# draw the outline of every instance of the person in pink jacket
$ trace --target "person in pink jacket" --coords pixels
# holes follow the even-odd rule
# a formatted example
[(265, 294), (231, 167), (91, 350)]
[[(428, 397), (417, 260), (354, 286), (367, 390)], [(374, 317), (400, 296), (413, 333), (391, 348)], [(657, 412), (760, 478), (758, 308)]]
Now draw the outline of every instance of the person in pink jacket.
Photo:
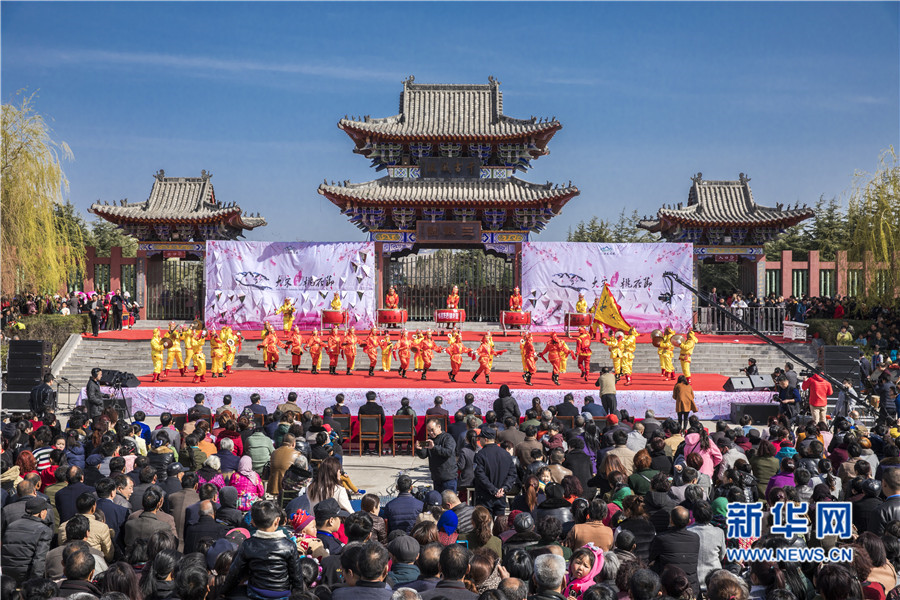
[(701, 427), (698, 433), (697, 429), (691, 429), (685, 438), (684, 447), (684, 455), (685, 460), (689, 454), (695, 453), (701, 456), (703, 463), (699, 471), (713, 478), (715, 468), (722, 460), (722, 455), (717, 445), (710, 438), (706, 430)]
[(834, 392), (831, 384), (818, 374), (815, 373), (804, 381), (800, 387), (804, 390), (809, 390), (809, 400), (810, 410), (815, 424), (826, 422), (827, 398)]

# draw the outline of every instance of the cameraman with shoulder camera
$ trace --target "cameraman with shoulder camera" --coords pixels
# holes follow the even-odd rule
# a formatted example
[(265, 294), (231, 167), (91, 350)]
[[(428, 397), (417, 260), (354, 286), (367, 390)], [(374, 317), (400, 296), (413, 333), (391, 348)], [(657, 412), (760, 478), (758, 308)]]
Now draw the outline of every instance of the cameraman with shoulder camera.
[(779, 402), (779, 411), (789, 419), (797, 415), (801, 404), (801, 396), (800, 391), (795, 387), (791, 387), (788, 379), (781, 375), (776, 381), (776, 393), (773, 399)]
[(100, 379), (102, 376), (102, 369), (96, 367), (91, 370), (91, 377), (86, 386), (87, 397), (85, 402), (89, 418), (93, 419), (99, 417), (102, 413), (104, 409), (104, 400), (109, 398), (109, 396), (101, 392), (100, 383)]

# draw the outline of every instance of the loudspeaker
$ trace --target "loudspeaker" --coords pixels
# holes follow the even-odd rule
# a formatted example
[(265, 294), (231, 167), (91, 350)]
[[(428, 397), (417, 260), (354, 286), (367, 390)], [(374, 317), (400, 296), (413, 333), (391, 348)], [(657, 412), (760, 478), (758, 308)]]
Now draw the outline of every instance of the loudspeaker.
[(131, 373), (112, 369), (104, 369), (101, 376), (100, 381), (101, 385), (113, 386), (118, 384), (126, 388), (138, 387), (141, 383), (135, 375)]
[(752, 375), (749, 377), (754, 391), (764, 391), (773, 389), (775, 385), (771, 375)]
[(749, 377), (730, 377), (723, 386), (724, 391), (732, 392), (739, 391), (752, 391), (754, 387)]
[(779, 413), (779, 407), (777, 403), (731, 403), (731, 422), (738, 423), (741, 417), (746, 414), (750, 416), (754, 424), (765, 424), (770, 416), (777, 416)]
[[(820, 351), (820, 366), (826, 374), (840, 381), (844, 379), (850, 379), (854, 387), (858, 390), (861, 385), (859, 362), (860, 356), (860, 349), (855, 346), (824, 346)], [(839, 390), (834, 389), (835, 398)]]
[(30, 411), (30, 392), (20, 391), (4, 391), (2, 394), (2, 408), (3, 412), (13, 412), (18, 413)]
[(50, 371), (51, 353), (51, 342), (42, 340), (12, 340), (10, 344), (7, 365), (7, 391), (13, 391), (28, 392), (42, 381), (44, 376)]

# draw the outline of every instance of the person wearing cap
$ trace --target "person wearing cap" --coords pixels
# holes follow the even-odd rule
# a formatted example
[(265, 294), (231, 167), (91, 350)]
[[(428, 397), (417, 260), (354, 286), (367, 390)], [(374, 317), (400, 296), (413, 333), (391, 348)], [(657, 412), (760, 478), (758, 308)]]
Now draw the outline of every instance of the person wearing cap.
[(331, 554), (336, 554), (340, 552), (343, 545), (333, 534), (340, 529), (343, 518), (348, 517), (349, 513), (341, 508), (337, 501), (333, 498), (329, 498), (319, 502), (315, 505), (314, 510), (317, 532), (317, 537), (321, 540), (327, 551)]
[(273, 501), (261, 500), (254, 503), (251, 510), (251, 519), (256, 530), (253, 535), (241, 543), (223, 583), (220, 592), (221, 597), (225, 597), (243, 580), (247, 579), (247, 595), (253, 598), (283, 599), (306, 589), (303, 578), (297, 546), (278, 530), (281, 510)]
[(392, 590), (396, 590), (418, 579), (421, 573), (419, 568), (416, 564), (420, 551), (420, 544), (416, 539), (406, 535), (401, 535), (387, 544), (387, 549), (391, 557), (392, 563), (386, 581)]
[(183, 475), (189, 470), (185, 466), (177, 462), (169, 464), (166, 468), (167, 478), (158, 484), (167, 496), (181, 491), (182, 487), (181, 483)]
[(35, 497), (26, 500), (24, 516), (9, 524), (4, 535), (2, 555), (0, 561), (4, 574), (13, 577), (19, 584), (34, 577), (42, 577), (45, 572), (45, 558), (51, 547), (52, 531), (43, 521), (47, 518), (50, 508), (49, 504), (41, 498)]
[(423, 442), (417, 442), (416, 456), (423, 459), (427, 458), (434, 488), (439, 492), (446, 490), (456, 491), (458, 471), (457, 464), (456, 443), (450, 435), (442, 430), (441, 419), (428, 419), (426, 426), (427, 439)]
[(515, 484), (517, 480), (516, 469), (511, 454), (496, 444), (496, 430), (484, 427), (479, 435), (482, 441), (483, 447), (475, 456), (474, 462), (475, 482), (474, 480), (475, 503), (483, 505), (495, 516), (503, 515), (507, 507), (506, 494)]

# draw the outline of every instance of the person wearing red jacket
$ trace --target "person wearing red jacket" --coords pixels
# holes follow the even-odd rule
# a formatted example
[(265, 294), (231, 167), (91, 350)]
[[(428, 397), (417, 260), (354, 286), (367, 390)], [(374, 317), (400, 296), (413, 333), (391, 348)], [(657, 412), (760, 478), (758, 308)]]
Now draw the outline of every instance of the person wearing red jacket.
[(816, 372), (802, 383), (801, 388), (809, 391), (809, 404), (814, 423), (826, 423), (827, 402), (827, 398), (833, 393), (833, 389), (830, 383)]
[(373, 376), (378, 360), (378, 351), (380, 346), (378, 338), (378, 332), (376, 328), (372, 327), (368, 335), (361, 345), (363, 348), (370, 361), (369, 372), (369, 376)]
[(350, 327), (349, 331), (346, 332), (342, 343), (342, 352), (346, 361), (346, 374), (350, 375), (355, 366), (355, 360), (357, 352), (357, 347), (359, 344), (354, 327)]
[[(557, 334), (553, 332), (545, 347), (538, 355), (543, 360), (550, 363), (552, 367), (552, 380), (556, 385), (560, 385), (559, 380), (559, 376), (563, 357), (568, 355), (571, 351), (567, 350), (565, 344), (558, 339)], [(549, 354), (549, 361), (545, 356)]]
[(442, 348), (436, 344), (432, 338), (431, 330), (427, 330), (424, 337), (419, 339), (414, 345), (417, 349), (422, 359), (422, 363), (423, 369), (421, 379), (425, 380), (432, 363), (435, 352), (443, 352)]
[(333, 327), (329, 337), (326, 341), (325, 350), (329, 358), (329, 372), (332, 376), (337, 374), (338, 362), (342, 352), (342, 341), (336, 327)]

